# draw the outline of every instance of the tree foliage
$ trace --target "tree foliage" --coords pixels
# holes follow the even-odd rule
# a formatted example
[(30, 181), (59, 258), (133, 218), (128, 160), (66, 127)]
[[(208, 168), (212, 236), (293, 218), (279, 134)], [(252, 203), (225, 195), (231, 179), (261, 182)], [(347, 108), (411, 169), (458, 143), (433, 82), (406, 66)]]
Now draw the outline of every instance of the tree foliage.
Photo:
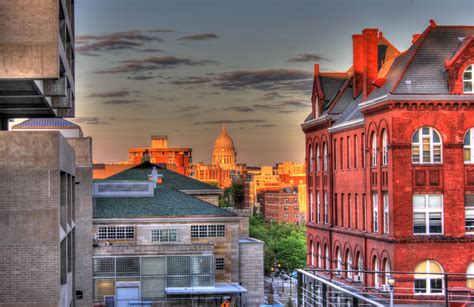
[(265, 270), (266, 274), (271, 273), (271, 270), (274, 265), (275, 259), (280, 264), (282, 269), (288, 272), (291, 272), (298, 268), (304, 268), (306, 264), (306, 248), (305, 227), (296, 225), (271, 222), (267, 222), (260, 216), (252, 216), (250, 219), (250, 236), (260, 240), (265, 241)]

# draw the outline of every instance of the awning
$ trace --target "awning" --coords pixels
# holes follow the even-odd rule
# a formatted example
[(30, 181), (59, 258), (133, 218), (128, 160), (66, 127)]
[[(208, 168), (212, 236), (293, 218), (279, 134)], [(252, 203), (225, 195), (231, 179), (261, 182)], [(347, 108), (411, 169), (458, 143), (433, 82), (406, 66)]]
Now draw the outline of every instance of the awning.
[(216, 284), (212, 287), (171, 287), (165, 288), (165, 293), (168, 295), (173, 295), (194, 294), (229, 294), (246, 293), (247, 291), (246, 289), (238, 284), (230, 283), (225, 284)]

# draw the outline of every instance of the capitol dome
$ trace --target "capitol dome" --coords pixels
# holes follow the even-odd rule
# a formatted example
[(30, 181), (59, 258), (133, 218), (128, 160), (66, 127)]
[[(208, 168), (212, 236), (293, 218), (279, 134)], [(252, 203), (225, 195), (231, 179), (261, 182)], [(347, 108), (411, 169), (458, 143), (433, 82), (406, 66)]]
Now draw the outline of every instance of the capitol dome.
[(233, 141), (229, 134), (227, 132), (225, 124), (223, 124), (221, 132), (214, 142), (214, 146), (212, 158), (212, 164), (216, 165), (220, 165), (222, 167), (230, 167), (235, 166), (236, 160), (236, 153)]

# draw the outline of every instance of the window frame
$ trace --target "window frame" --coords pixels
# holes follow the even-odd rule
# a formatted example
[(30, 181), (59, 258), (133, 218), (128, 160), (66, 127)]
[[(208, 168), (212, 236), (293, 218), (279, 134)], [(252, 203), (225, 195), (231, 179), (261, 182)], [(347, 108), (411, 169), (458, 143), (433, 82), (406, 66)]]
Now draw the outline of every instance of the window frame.
[(383, 234), (389, 234), (389, 226), (390, 228), (389, 219), (389, 196), (388, 192), (384, 192), (383, 195), (383, 218), (384, 222), (383, 227)]
[(225, 270), (225, 258), (223, 257), (216, 257), (215, 260), (215, 270), (217, 271), (221, 271)]
[[(474, 164), (474, 127), (472, 127), (468, 129), (464, 135), (463, 142), (463, 156), (464, 164)], [(466, 158), (466, 150), (469, 150), (469, 153), (470, 157), (468, 161)], [(466, 145), (466, 137), (468, 137), (470, 145)]]
[(372, 229), (373, 233), (378, 233), (379, 231), (379, 218), (378, 214), (379, 210), (378, 209), (379, 203), (378, 196), (378, 192), (373, 192), (372, 195), (373, 216), (372, 223)]
[(320, 206), (321, 207), (320, 197), (320, 193), (318, 190), (316, 193), (316, 204), (317, 208), (316, 206), (317, 212), (317, 223), (321, 223), (321, 210)]
[[(157, 243), (174, 243), (178, 242), (178, 229), (176, 228), (152, 228), (154, 229), (150, 229), (150, 242)], [(163, 239), (166, 238), (166, 240)], [(174, 238), (174, 240), (171, 239)]]
[[(413, 216), (413, 235), (429, 236), (432, 235), (444, 235), (444, 199), (443, 194), (413, 194), (412, 198)], [(431, 223), (430, 222), (430, 213), (441, 213), (441, 233), (431, 233), (430, 230)], [(423, 233), (415, 233), (415, 213), (425, 213), (425, 222), (424, 226), (426, 231)], [(441, 208), (430, 208), (429, 203), (429, 198), (435, 196), (439, 196), (441, 200)], [(416, 196), (423, 196), (425, 199), (425, 206), (423, 209), (419, 208), (415, 208), (414, 201)]]
[(377, 159), (377, 136), (375, 132), (372, 132), (371, 137), (371, 166), (372, 168), (377, 167), (378, 162)]
[[(430, 295), (444, 295), (445, 291), (444, 274), (444, 270), (440, 263), (436, 261), (428, 259), (417, 264), (417, 266), (425, 262), (426, 262), (426, 272), (414, 272), (414, 279), (413, 290), (415, 296)], [(424, 277), (419, 277), (425, 273), (430, 273), (430, 262), (432, 261), (437, 264), (440, 268), (442, 272), (438, 275), (432, 274), (426, 274)], [(426, 283), (425, 287), (426, 292), (416, 292), (415, 284), (417, 280), (424, 280)], [(441, 292), (432, 292), (431, 285), (431, 280), (441, 280)], [(416, 266), (415, 269), (416, 271)]]
[[(462, 77), (462, 85), (463, 93), (466, 94), (474, 94), (474, 64), (469, 64), (463, 72)], [(465, 85), (466, 83), (470, 83), (471, 87), (471, 91), (466, 91), (465, 89)], [(465, 79), (465, 74), (470, 72), (471, 74), (471, 79)]]
[[(439, 165), (443, 163), (443, 140), (440, 132), (436, 129), (430, 126), (422, 126), (415, 130), (412, 136), (411, 145), (411, 156), (412, 164), (419, 165)], [(423, 145), (424, 145), (423, 141), (425, 138), (429, 138), (429, 153), (430, 161), (424, 161), (424, 155), (423, 157), (424, 150)], [(435, 146), (439, 146), (439, 162), (435, 160)], [(434, 138), (435, 132), (439, 138), (439, 142), (434, 142)], [(423, 128), (428, 128), (428, 135), (424, 134)], [(418, 161), (415, 161), (415, 154), (416, 150), (418, 153)], [(414, 141), (416, 135), (418, 139)], [(414, 148), (417, 147), (417, 149)]]
[(388, 135), (386, 129), (384, 129), (382, 133), (382, 166), (387, 166), (388, 164)]

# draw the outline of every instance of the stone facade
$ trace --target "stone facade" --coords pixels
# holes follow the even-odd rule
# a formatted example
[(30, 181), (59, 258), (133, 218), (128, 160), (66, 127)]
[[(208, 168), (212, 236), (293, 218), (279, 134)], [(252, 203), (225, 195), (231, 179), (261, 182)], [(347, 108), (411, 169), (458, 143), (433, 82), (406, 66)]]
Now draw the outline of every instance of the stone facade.
[(241, 284), (248, 290), (246, 297), (246, 302), (247, 306), (258, 306), (263, 303), (264, 291), (264, 283), (262, 277), (264, 274), (264, 269), (263, 265), (264, 261), (263, 257), (264, 253), (264, 242), (254, 239), (242, 239), (239, 244), (240, 262), (240, 271), (241, 269), (240, 280)]

